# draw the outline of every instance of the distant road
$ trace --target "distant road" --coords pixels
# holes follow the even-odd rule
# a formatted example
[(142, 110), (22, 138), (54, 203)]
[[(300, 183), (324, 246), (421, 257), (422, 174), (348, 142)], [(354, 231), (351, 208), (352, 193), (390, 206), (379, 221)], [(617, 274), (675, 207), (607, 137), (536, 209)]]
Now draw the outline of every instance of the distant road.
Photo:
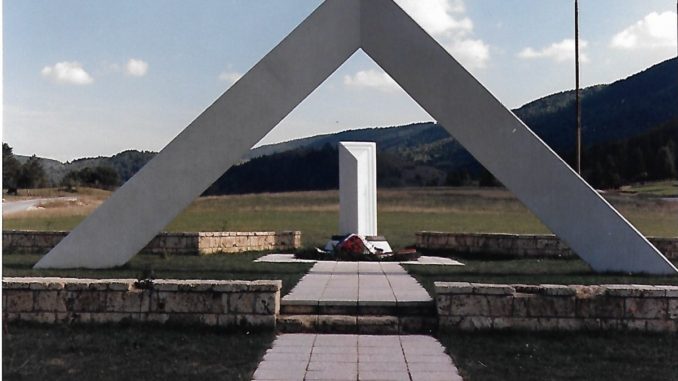
[(2, 201), (2, 216), (20, 212), (27, 211), (38, 206), (39, 204), (54, 201), (74, 201), (77, 199), (73, 197), (57, 197), (53, 198), (44, 198), (34, 199), (15, 201)]

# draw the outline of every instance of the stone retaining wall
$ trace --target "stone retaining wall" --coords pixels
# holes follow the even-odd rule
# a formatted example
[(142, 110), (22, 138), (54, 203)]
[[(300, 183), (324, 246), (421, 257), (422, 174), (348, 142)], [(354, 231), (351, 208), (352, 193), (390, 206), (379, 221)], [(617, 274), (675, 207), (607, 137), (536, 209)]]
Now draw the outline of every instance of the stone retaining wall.
[[(301, 247), (301, 231), (284, 231), (282, 232), (175, 232), (170, 233), (164, 232), (157, 235), (142, 251), (146, 253), (180, 255), (211, 254), (221, 252), (232, 253), (248, 251), (262, 251), (275, 250), (286, 251)], [(45, 254), (60, 242), (69, 232), (61, 231), (21, 231), (11, 230), (2, 232), (2, 241), (3, 252), (14, 253)]]
[(2, 308), (5, 321), (30, 321), (44, 323), (116, 323), (126, 321), (163, 323), (198, 324), (211, 326), (275, 328), (276, 316), (279, 312), (281, 281), (160, 280), (155, 280), (150, 284), (139, 285), (135, 279), (100, 279), (48, 278), (3, 278)]
[(462, 282), (436, 282), (436, 302), (439, 320), (439, 328), (443, 330), (512, 329), (521, 329), (535, 331), (560, 330), (630, 330), (672, 332), (678, 332), (678, 286), (600, 285), (593, 286), (571, 285), (507, 285), (477, 284)]
[[(416, 244), (418, 249), (426, 251), (444, 250), (462, 254), (478, 254), (501, 255), (521, 257), (576, 257), (570, 248), (554, 235), (503, 234), (499, 233), (453, 233), (424, 231), (416, 233)], [(654, 244), (668, 259), (678, 259), (678, 238), (670, 238), (648, 237), (648, 240)]]

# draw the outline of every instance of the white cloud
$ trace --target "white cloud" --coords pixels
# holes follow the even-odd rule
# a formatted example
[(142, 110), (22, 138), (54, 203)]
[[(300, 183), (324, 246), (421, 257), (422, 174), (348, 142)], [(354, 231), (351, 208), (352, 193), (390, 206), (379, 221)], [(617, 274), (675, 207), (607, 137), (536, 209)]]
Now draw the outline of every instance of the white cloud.
[(371, 88), (383, 91), (392, 91), (398, 88), (397, 83), (389, 76), (385, 72), (372, 69), (360, 71), (352, 75), (345, 75), (343, 81), (346, 86), (360, 88)]
[(463, 0), (395, 0), (418, 24), (433, 36), (458, 60), (469, 70), (484, 68), (490, 58), (490, 47), (481, 39), (473, 38), (473, 21), (465, 15), (465, 6)]
[(653, 12), (647, 15), (641, 20), (614, 35), (610, 43), (610, 47), (621, 49), (656, 48), (676, 47), (676, 13), (668, 11), (662, 13)]
[(85, 85), (90, 84), (95, 80), (87, 73), (79, 62), (73, 61), (69, 62), (65, 61), (63, 62), (59, 62), (52, 66), (45, 66), (41, 71), (42, 76), (51, 80), (57, 83), (64, 84)]
[(238, 72), (229, 70), (220, 73), (218, 77), (219, 80), (232, 84), (239, 80), (242, 76), (242, 74)]
[(147, 74), (148, 68), (148, 63), (140, 59), (135, 59), (133, 58), (128, 60), (128, 61), (125, 65), (125, 71), (128, 75), (141, 77)]
[[(575, 46), (575, 39), (565, 39), (561, 41), (553, 43), (550, 45), (541, 49), (537, 50), (531, 47), (527, 47), (518, 53), (518, 57), (524, 59), (550, 59), (556, 62), (574, 62)], [(580, 56), (580, 62), (589, 62), (589, 58), (583, 50), (588, 46), (588, 42), (584, 40), (579, 40)]]

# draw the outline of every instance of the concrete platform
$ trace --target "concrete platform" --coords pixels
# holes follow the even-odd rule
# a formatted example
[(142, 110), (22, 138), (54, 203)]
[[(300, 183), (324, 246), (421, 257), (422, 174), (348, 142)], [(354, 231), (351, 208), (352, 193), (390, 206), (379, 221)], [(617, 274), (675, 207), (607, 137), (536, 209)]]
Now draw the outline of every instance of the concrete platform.
[(276, 338), (271, 349), (267, 351), (254, 374), (253, 381), (274, 380), (356, 380), (462, 381), (461, 377), (451, 358), (444, 351), (444, 347), (433, 337), (412, 335), (404, 336), (393, 335), (385, 336), (328, 334), (282, 334)]
[[(416, 260), (397, 262), (382, 262), (385, 263), (390, 263), (414, 265), (433, 265), (456, 266), (464, 266), (464, 264), (460, 262), (450, 258), (430, 256), (421, 256)], [(326, 262), (322, 261), (295, 258), (294, 254), (268, 254), (255, 260), (255, 262), (287, 263), (307, 263)], [(367, 264), (372, 262), (363, 262)]]
[(310, 332), (392, 334), (433, 332), (437, 327), (435, 304), (424, 288), (397, 263), (375, 262), (317, 262), (288, 295), (282, 298), (280, 315), (277, 321), (278, 329), (282, 332)]

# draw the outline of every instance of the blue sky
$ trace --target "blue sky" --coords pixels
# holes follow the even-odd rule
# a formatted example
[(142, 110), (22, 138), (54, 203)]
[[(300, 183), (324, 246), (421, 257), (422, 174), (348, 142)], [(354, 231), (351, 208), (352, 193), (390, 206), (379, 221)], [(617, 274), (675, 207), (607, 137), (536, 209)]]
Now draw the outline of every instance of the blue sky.
[[(87, 156), (110, 155), (126, 149), (160, 150), (189, 123), (320, 4), (321, 0), (213, 0), (191, 1), (127, 0), (105, 1), (75, 0), (5, 0), (3, 5), (4, 61), (4, 113), (3, 140), (14, 147), (15, 152), (65, 160)], [(513, 108), (548, 94), (574, 87), (573, 46), (573, 0), (396, 0), (399, 4), (507, 106)], [(607, 83), (630, 75), (676, 54), (676, 0), (580, 0), (580, 32), (583, 60), (581, 75), (583, 85)], [(432, 119), (401, 90), (364, 54), (359, 51), (262, 141), (267, 143), (355, 128), (396, 125)]]

